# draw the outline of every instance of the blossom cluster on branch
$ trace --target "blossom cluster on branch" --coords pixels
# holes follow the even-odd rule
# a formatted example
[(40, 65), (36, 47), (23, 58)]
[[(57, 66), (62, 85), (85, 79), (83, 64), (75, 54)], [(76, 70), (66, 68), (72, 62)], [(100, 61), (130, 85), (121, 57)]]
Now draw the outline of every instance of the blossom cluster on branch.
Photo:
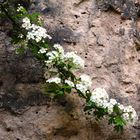
[(137, 114), (135, 110), (132, 106), (125, 106), (121, 104), (114, 99), (110, 99), (108, 94), (104, 88), (97, 87), (93, 91), (91, 90), (92, 82), (92, 81), (89, 75), (83, 74), (80, 76), (76, 76), (76, 71), (79, 69), (83, 69), (85, 64), (84, 60), (75, 52), (65, 52), (63, 48), (60, 44), (55, 44), (52, 46), (48, 45), (46, 38), (50, 39), (52, 38), (47, 32), (47, 30), (39, 25), (37, 25), (31, 21), (31, 16), (28, 15), (24, 8), (24, 7), (19, 6), (16, 11), (21, 13), (22, 14), (22, 18), (18, 19), (22, 21), (21, 26), (22, 32), (18, 35), (22, 36), (21, 35), (23, 36), (19, 38), (23, 41), (28, 42), (26, 46), (32, 50), (34, 54), (42, 60), (47, 68), (49, 68), (49, 70), (47, 71), (53, 72), (53, 76), (48, 79), (48, 76), (45, 76), (46, 80), (46, 83), (45, 90), (47, 93), (51, 93), (55, 95), (56, 96), (62, 96), (66, 94), (66, 93), (77, 92), (77, 94), (81, 97), (85, 99), (86, 103), (84, 110), (95, 116), (96, 119), (100, 119), (104, 117), (104, 116), (108, 117), (109, 124), (113, 124), (116, 131), (121, 131), (123, 130), (124, 125), (130, 124), (134, 125), (138, 118)]

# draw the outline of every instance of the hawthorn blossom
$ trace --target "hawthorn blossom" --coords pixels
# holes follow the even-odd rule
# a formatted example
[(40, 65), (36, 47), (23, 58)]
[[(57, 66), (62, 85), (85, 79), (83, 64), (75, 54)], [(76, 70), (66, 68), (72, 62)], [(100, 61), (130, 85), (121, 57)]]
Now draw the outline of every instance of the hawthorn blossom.
[(114, 98), (113, 100), (111, 97), (110, 101), (106, 104), (107, 110), (108, 108), (108, 113), (111, 114), (113, 113), (114, 106), (119, 104), (118, 103)]
[(71, 62), (74, 66), (76, 68), (84, 68), (84, 64), (85, 64), (84, 60), (79, 56), (76, 54), (74, 53), (76, 52), (67, 52), (65, 55), (65, 61)]
[(27, 36), (28, 40), (32, 39), (36, 41), (37, 42), (39, 42), (44, 39), (47, 38), (51, 39), (51, 36), (48, 35), (46, 29), (42, 27), (38, 26), (34, 24), (33, 23), (30, 27), (30, 29), (27, 34)]
[(91, 86), (92, 82), (90, 77), (88, 75), (84, 74), (80, 76), (80, 83), (79, 81), (76, 85), (76, 88), (84, 94), (87, 92), (85, 91), (88, 91)]
[(24, 7), (19, 4), (18, 3), (17, 12), (22, 12), (24, 9), (25, 11)]
[(65, 83), (69, 85), (69, 86), (73, 88), (74, 87), (74, 83), (73, 82), (69, 80), (65, 80)]
[(28, 17), (24, 17), (26, 18), (23, 18), (22, 23), (23, 21), (22, 26), (22, 27), (26, 29), (28, 31), (27, 34), (27, 39), (30, 40), (31, 39), (36, 41), (37, 43), (41, 41), (44, 41), (45, 38), (52, 39), (52, 37), (51, 36), (47, 34), (47, 30), (44, 28), (40, 26), (33, 24), (31, 24), (30, 19)]
[(29, 18), (27, 17), (23, 18), (22, 20), (23, 24), (22, 22), (22, 27), (26, 29), (26, 30), (30, 29), (31, 23)]
[(43, 54), (47, 52), (48, 49), (46, 48), (41, 48), (38, 52), (39, 54)]
[(57, 77), (53, 78), (51, 78), (45, 81), (48, 83), (53, 83), (60, 84), (61, 83), (61, 79)]
[(125, 106), (124, 108), (124, 112), (122, 116), (127, 123), (130, 124), (134, 125), (138, 119), (137, 113), (136, 113), (135, 109), (131, 106)]
[(54, 48), (62, 55), (64, 55), (64, 51), (63, 47), (59, 44), (54, 44), (53, 48)]

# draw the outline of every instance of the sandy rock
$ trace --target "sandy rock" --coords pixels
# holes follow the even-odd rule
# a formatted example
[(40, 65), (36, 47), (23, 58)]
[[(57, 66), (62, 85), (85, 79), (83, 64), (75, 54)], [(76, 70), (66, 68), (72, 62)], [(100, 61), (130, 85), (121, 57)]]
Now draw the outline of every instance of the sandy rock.
[[(127, 9), (131, 9), (135, 8), (134, 4), (135, 2), (131, 0), (128, 2), (118, 1), (117, 5), (114, 5), (114, 1), (108, 0), (107, 1), (101, 0), (98, 1), (94, 0), (84, 0), (80, 2), (79, 0), (67, 0), (63, 1), (51, 0), (37, 0), (31, 7), (31, 11), (36, 10), (41, 11), (46, 27), (53, 38), (54, 38), (51, 43), (60, 43), (68, 51), (77, 51), (80, 56), (84, 58), (85, 62), (85, 69), (79, 72), (88, 74), (92, 77), (93, 83), (93, 88), (98, 87), (103, 87), (107, 90), (111, 97), (115, 98), (122, 103), (126, 104), (132, 104), (136, 109), (140, 117), (140, 111), (139, 107), (140, 103), (140, 68), (139, 29), (140, 25), (139, 21), (130, 20), (133, 16), (137, 17), (139, 7), (136, 8), (133, 13), (128, 13), (128, 17), (124, 18), (127, 20), (122, 20), (120, 15)], [(30, 54), (26, 54), (23, 56), (17, 56), (15, 53), (15, 49), (9, 42), (9, 40), (3, 30), (0, 33), (0, 107), (0, 140), (80, 140), (140, 140), (140, 126), (139, 122), (133, 127), (126, 128), (123, 135), (119, 135), (115, 132), (113, 132), (112, 127), (107, 125), (106, 119), (100, 122), (96, 122), (93, 117), (89, 117), (84, 114), (83, 110), (84, 101), (75, 94), (66, 97), (59, 101), (53, 101), (47, 96), (43, 94), (43, 90), (41, 89), (44, 79), (43, 74), (42, 64)], [(108, 6), (112, 5), (115, 10), (121, 9), (117, 13), (113, 11), (108, 11)], [(105, 8), (102, 12), (102, 7)], [(104, 12), (105, 9), (109, 12)], [(130, 2), (132, 5), (130, 8)]]

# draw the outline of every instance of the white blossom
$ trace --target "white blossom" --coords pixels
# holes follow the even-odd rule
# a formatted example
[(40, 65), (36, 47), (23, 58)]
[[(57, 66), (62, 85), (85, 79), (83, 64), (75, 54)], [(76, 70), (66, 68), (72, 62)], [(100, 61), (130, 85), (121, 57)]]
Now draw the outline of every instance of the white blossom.
[(17, 8), (17, 12), (22, 12), (24, 9), (24, 7), (19, 4)]
[(84, 74), (80, 76), (81, 81), (83, 85), (84, 85), (88, 88), (90, 88), (92, 84), (92, 82), (90, 76), (89, 76), (85, 74)]
[(124, 105), (120, 104), (118, 106), (121, 111), (123, 112), (125, 108)]
[(108, 102), (107, 101), (109, 100), (109, 96), (105, 89), (103, 88), (95, 88), (97, 89), (93, 89), (95, 90), (93, 91), (91, 96), (90, 99), (91, 101), (96, 103), (98, 107), (99, 106), (103, 106), (102, 107), (108, 106)]
[(74, 87), (74, 83), (73, 82), (69, 80), (65, 80), (65, 83), (69, 85), (70, 87)]
[(134, 125), (138, 119), (137, 113), (136, 113), (135, 109), (131, 106), (125, 106), (124, 108), (124, 112), (122, 116), (127, 123), (130, 124)]
[(47, 61), (44, 61), (48, 64), (52, 64), (56, 62), (58, 63), (64, 60), (62, 59), (64, 58), (62, 53), (61, 55), (58, 51), (52, 51), (50, 52), (49, 52), (45, 55), (49, 58), (48, 59)]
[(54, 44), (53, 48), (54, 47), (61, 55), (64, 55), (64, 51), (63, 47), (59, 44)]
[(84, 94), (85, 94), (88, 89), (87, 88), (87, 87), (82, 84), (76, 84), (76, 88)]
[(37, 42), (44, 41), (45, 38), (52, 39), (52, 37), (51, 36), (47, 34), (47, 30), (44, 28), (40, 26), (33, 24), (31, 24), (30, 19), (28, 17), (24, 17), (26, 18), (23, 18), (22, 23), (23, 21), (22, 26), (22, 27), (26, 29), (28, 31), (27, 34), (27, 39), (30, 40), (31, 39), (36, 41)]
[(84, 64), (85, 64), (83, 59), (79, 56), (76, 54), (74, 53), (76, 52), (67, 52), (65, 55), (65, 60), (69, 62), (74, 63), (72, 64), (76, 67), (74, 68), (84, 68)]
[(30, 30), (28, 31), (27, 36), (28, 40), (32, 39), (36, 41), (37, 42), (39, 42), (44, 39), (48, 37), (50, 40), (51, 38), (52, 37), (48, 35), (46, 29), (42, 27), (38, 26), (34, 24), (33, 23), (30, 27)]
[(123, 118), (127, 123), (129, 121), (130, 117), (129, 113), (125, 112), (127, 113), (123, 113), (122, 118), (123, 116)]
[(110, 100), (110, 104), (114, 105), (113, 106), (117, 104), (117, 101), (116, 100), (111, 98)]
[(46, 48), (42, 48), (37, 52), (43, 54), (47, 52), (48, 49)]
[(24, 37), (23, 34), (18, 34), (20, 35), (17, 37), (22, 38)]
[(30, 24), (30, 19), (28, 17), (24, 17), (26, 18), (23, 18), (22, 23), (23, 21), (22, 26), (22, 27), (26, 29), (26, 30), (30, 29), (31, 23)]
[(53, 78), (51, 78), (46, 81), (48, 83), (53, 83), (60, 84), (61, 83), (61, 79), (57, 77)]
[(118, 102), (114, 99), (111, 98), (109, 102), (108, 102), (106, 107), (107, 107), (109, 115), (110, 114), (114, 113), (113, 112), (113, 109), (115, 105), (118, 105)]
[(76, 85), (76, 88), (82, 92), (84, 95), (88, 89), (89, 91), (89, 87), (90, 88), (92, 83), (91, 79), (88, 75), (84, 74), (80, 76), (80, 83), (79, 81)]

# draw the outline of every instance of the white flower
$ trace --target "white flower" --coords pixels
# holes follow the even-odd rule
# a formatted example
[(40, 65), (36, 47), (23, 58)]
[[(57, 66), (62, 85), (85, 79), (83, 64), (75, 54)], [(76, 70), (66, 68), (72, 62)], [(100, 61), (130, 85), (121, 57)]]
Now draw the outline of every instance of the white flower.
[(48, 49), (46, 48), (42, 48), (37, 52), (43, 54), (47, 52)]
[(111, 114), (113, 113), (113, 108), (115, 107), (111, 104), (108, 104), (107, 110), (108, 108), (108, 113)]
[(93, 92), (92, 93), (93, 98), (95, 96), (103, 100), (109, 100), (109, 96), (105, 89), (103, 88), (95, 88)]
[(108, 113), (111, 114), (113, 113), (113, 109), (115, 105), (118, 105), (118, 102), (114, 99), (110, 99), (110, 101), (108, 102), (106, 106), (108, 110)]
[(104, 88), (98, 88), (94, 89), (94, 91), (92, 93), (92, 94), (90, 98), (91, 101), (96, 103), (97, 106), (101, 106), (106, 108), (107, 106), (108, 108), (108, 102), (109, 98), (108, 94)]
[(65, 83), (69, 85), (70, 87), (74, 87), (74, 83), (73, 82), (69, 80), (65, 80)]
[(21, 34), (17, 37), (22, 38), (23, 38), (23, 34)]
[(26, 30), (30, 29), (31, 23), (30, 24), (30, 19), (28, 17), (24, 17), (26, 18), (23, 18), (22, 23), (23, 21), (22, 26), (22, 27), (26, 29)]
[(89, 76), (85, 74), (84, 74), (80, 76), (81, 81), (83, 85), (84, 85), (88, 88), (91, 87), (92, 83), (90, 76)]
[(76, 84), (76, 88), (84, 94), (85, 94), (88, 89), (87, 88), (87, 87), (82, 84)]
[(33, 24), (30, 23), (30, 19), (28, 17), (24, 17), (26, 18), (23, 18), (22, 23), (23, 21), (22, 26), (24, 28), (28, 31), (27, 34), (27, 39), (30, 40), (31, 39), (36, 41), (37, 42), (44, 41), (45, 38), (51, 39), (52, 37), (51, 36), (47, 34), (47, 30), (44, 28), (40, 26)]
[(53, 78), (51, 78), (46, 81), (48, 83), (53, 83), (60, 84), (61, 83), (61, 79), (57, 77)]
[(44, 41), (42, 40), (46, 38), (46, 37), (50, 38), (50, 37), (47, 33), (46, 29), (42, 27), (38, 26), (34, 24), (32, 24), (29, 29), (30, 29), (27, 34), (27, 38), (30, 40), (31, 39), (35, 40), (36, 42), (40, 42), (41, 40)]
[(128, 113), (123, 113), (123, 115), (122, 116), (125, 121), (129, 121), (130, 117)]
[(92, 83), (91, 79), (88, 75), (84, 74), (80, 76), (80, 83), (79, 81), (77, 85), (76, 83), (76, 88), (82, 92), (84, 95), (88, 89), (89, 91), (89, 87), (90, 88)]
[(126, 122), (128, 122), (130, 124), (134, 125), (138, 119), (137, 113), (136, 113), (135, 109), (131, 106), (127, 106), (125, 107), (124, 108), (124, 112), (122, 116)]
[(72, 63), (75, 67), (76, 68), (84, 68), (84, 64), (85, 64), (83, 59), (79, 56), (73, 52), (67, 52), (65, 55), (65, 60)]
[(54, 46), (53, 47), (60, 53), (64, 55), (64, 51), (63, 47), (59, 44), (54, 44)]
[(18, 6), (20, 7), (17, 8), (17, 12), (22, 12), (24, 9), (24, 7), (19, 4)]
[(63, 54), (62, 56), (59, 52), (55, 51), (50, 51), (52, 52), (49, 52), (45, 55), (48, 57), (48, 61), (47, 59), (46, 63), (51, 64), (53, 64), (55, 62), (59, 63), (59, 62), (63, 61)]
[(124, 110), (124, 106), (121, 104), (118, 105), (118, 106), (121, 111), (123, 112)]
[(113, 106), (117, 104), (117, 101), (114, 99), (110, 99), (110, 104), (114, 105)]

